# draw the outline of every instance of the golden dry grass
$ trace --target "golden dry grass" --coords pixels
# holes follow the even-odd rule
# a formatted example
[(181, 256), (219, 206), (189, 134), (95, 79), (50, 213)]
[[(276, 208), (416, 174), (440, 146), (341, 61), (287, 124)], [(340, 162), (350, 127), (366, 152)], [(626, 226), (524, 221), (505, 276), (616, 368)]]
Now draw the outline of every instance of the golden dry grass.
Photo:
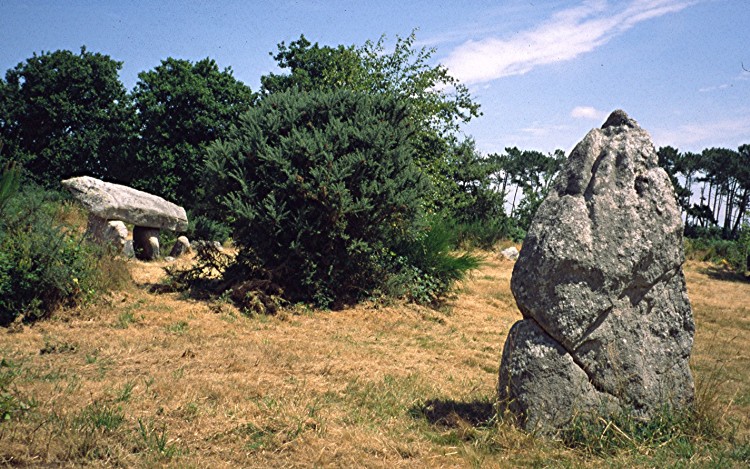
[[(8, 465), (230, 467), (417, 467), (600, 466), (603, 460), (522, 433), (502, 423), (490, 424), (501, 349), (509, 328), (519, 317), (509, 286), (512, 264), (488, 253), (486, 264), (464, 283), (448, 309), (437, 311), (413, 305), (364, 305), (341, 311), (310, 311), (300, 307), (276, 316), (244, 316), (229, 304), (197, 302), (175, 294), (153, 294), (145, 287), (160, 280), (164, 263), (129, 262), (136, 287), (116, 293), (96, 306), (60, 313), (51, 320), (10, 332), (0, 331), (0, 354), (17, 374), (12, 389), (16, 398), (36, 400), (31, 410), (0, 424), (0, 460)], [(736, 423), (746, 435), (750, 404), (748, 316), (750, 284), (710, 278), (701, 263), (687, 266), (688, 285), (698, 325), (694, 361), (697, 378), (712, 378), (720, 407), (727, 421)], [(641, 454), (622, 454), (608, 462), (621, 467), (655, 464)], [(693, 460), (709, 464), (714, 456), (699, 449)]]

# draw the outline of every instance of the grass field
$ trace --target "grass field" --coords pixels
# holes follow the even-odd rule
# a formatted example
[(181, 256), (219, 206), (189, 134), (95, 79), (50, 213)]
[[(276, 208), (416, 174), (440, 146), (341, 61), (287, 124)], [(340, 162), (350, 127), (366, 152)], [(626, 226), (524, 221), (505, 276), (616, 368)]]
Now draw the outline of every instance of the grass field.
[(161, 280), (163, 263), (129, 263), (136, 285), (95, 305), (58, 314), (49, 321), (0, 331), (0, 381), (6, 389), (0, 400), (0, 464), (12, 466), (235, 467), (665, 467), (746, 467), (750, 462), (750, 284), (711, 269), (708, 264), (688, 263), (685, 271), (697, 326), (692, 364), (698, 387), (698, 408), (715, 427), (713, 431), (685, 436), (671, 436), (657, 444), (635, 441), (601, 453), (586, 445), (572, 447), (524, 434), (494, 414), (493, 401), (502, 346), (510, 326), (520, 317), (509, 288), (512, 264), (488, 253), (485, 265), (467, 280), (445, 310), (437, 311), (413, 305), (365, 305), (341, 311), (313, 311), (301, 307), (273, 316), (244, 316), (226, 302), (196, 302), (175, 293), (150, 294), (147, 287)]

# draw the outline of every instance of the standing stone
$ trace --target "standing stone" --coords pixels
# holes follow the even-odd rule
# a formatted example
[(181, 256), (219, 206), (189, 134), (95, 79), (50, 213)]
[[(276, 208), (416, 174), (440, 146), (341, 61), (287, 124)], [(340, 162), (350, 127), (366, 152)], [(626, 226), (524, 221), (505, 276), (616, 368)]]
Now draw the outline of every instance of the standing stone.
[(694, 325), (682, 268), (684, 258), (682, 238), (683, 226), (672, 185), (666, 173), (658, 166), (658, 159), (648, 133), (622, 111), (615, 111), (600, 129), (593, 129), (574, 149), (545, 201), (539, 207), (514, 267), (511, 288), (524, 319), (513, 326), (505, 343), (500, 372), (499, 395), (526, 430), (552, 434), (567, 425), (576, 414), (613, 414), (622, 410), (647, 419), (665, 408), (681, 408), (693, 401), (694, 385), (688, 363), (693, 341)]
[(89, 214), (86, 233), (87, 237), (101, 244), (109, 246), (119, 253), (123, 251), (128, 234), (127, 228), (122, 221), (112, 220), (106, 220), (93, 214)]
[(125, 242), (122, 253), (125, 257), (130, 258), (136, 257), (135, 256), (135, 252), (132, 239), (130, 239)]
[(181, 236), (177, 238), (177, 239), (170, 252), (169, 257), (177, 258), (191, 251), (190, 242), (186, 236)]
[(159, 229), (137, 226), (133, 229), (133, 245), (136, 258), (140, 260), (149, 261), (154, 260), (160, 257), (159, 240)]

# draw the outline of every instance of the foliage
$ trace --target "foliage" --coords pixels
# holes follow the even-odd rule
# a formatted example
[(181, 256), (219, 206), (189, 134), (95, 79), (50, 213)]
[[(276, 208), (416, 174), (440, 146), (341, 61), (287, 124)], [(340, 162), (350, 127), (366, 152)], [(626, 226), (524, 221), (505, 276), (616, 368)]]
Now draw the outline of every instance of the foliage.
[(8, 359), (4, 358), (0, 358), (0, 425), (7, 421), (17, 417), (23, 413), (28, 411), (35, 404), (33, 400), (26, 400), (21, 398), (13, 383), (20, 371), (19, 365)]
[(445, 196), (435, 204), (443, 212), (459, 223), (468, 223), (494, 219), (504, 214), (503, 198), (494, 185), (492, 176), (496, 173), (498, 168), (496, 160), (488, 157), (484, 157), (476, 150), (475, 143), (471, 138), (458, 142), (450, 139), (450, 150), (446, 154), (448, 159), (444, 175), (445, 185), (443, 191)]
[(13, 162), (8, 162), (5, 166), (1, 175), (0, 176), (0, 217), (2, 217), (4, 209), (11, 198), (19, 190), (21, 177), (20, 168), (16, 166)]
[[(725, 240), (715, 236), (708, 236), (689, 238), (685, 239), (685, 252), (687, 258), (700, 261), (706, 261), (723, 265), (739, 273), (750, 271), (750, 226), (746, 223), (740, 231), (739, 236), (737, 240)], [(714, 229), (714, 233), (718, 232)]]
[(231, 68), (220, 70), (216, 62), (208, 58), (192, 63), (187, 60), (167, 58), (151, 71), (140, 73), (138, 82), (132, 94), (138, 119), (140, 137), (137, 152), (138, 166), (143, 171), (132, 180), (135, 186), (192, 208), (202, 200), (203, 191), (201, 181), (205, 148), (208, 144), (226, 135), (230, 126), (254, 101), (254, 95), (250, 89), (233, 76)]
[(456, 223), (453, 227), (457, 245), (470, 248), (475, 247), (488, 250), (493, 248), (499, 242), (503, 240), (511, 240), (517, 242), (521, 242), (525, 236), (525, 231), (518, 227), (516, 220), (503, 214), (494, 218), (470, 222)]
[(278, 52), (274, 57), (280, 67), (291, 72), (287, 75), (270, 74), (261, 78), (263, 92), (267, 95), (287, 90), (308, 91), (330, 91), (342, 89), (351, 90), (375, 96), (390, 96), (401, 100), (408, 109), (413, 131), (410, 140), (415, 150), (415, 162), (430, 180), (432, 192), (427, 205), (437, 204), (449, 196), (453, 183), (448, 177), (452, 170), (450, 166), (454, 148), (452, 143), (461, 125), (480, 115), (478, 104), (473, 101), (467, 87), (450, 75), (446, 67), (430, 64), (435, 50), (415, 47), (416, 36), (413, 31), (407, 38), (397, 37), (392, 53), (386, 51), (386, 37), (382, 37), (376, 42), (368, 41), (361, 47), (340, 45), (336, 47), (314, 45), (303, 36), (287, 45), (283, 42), (278, 45)]
[(9, 199), (3, 216), (0, 220), (0, 325), (8, 325), (19, 317), (26, 321), (32, 321), (48, 316), (60, 306), (79, 303), (113, 286), (113, 282), (124, 277), (124, 267), (111, 259), (107, 253), (83, 240), (81, 235), (74, 229), (62, 225), (58, 219), (61, 203), (56, 193), (45, 191), (27, 181), (24, 185), (24, 190)]
[(64, 50), (36, 54), (6, 72), (5, 80), (0, 80), (0, 142), (5, 142), (6, 158), (20, 163), (43, 184), (53, 187), (63, 178), (84, 174), (97, 177), (122, 180), (125, 173), (132, 170), (128, 157), (128, 146), (133, 137), (132, 110), (125, 90), (117, 75), (122, 63), (112, 60), (109, 56), (89, 52), (83, 46), (79, 54)]
[(222, 191), (217, 197), (227, 218), (234, 219), (234, 241), (239, 249), (235, 263), (224, 274), (231, 279), (261, 278), (279, 287), (291, 301), (311, 301), (322, 306), (361, 298), (384, 280), (379, 258), (396, 242), (414, 235), (426, 184), (414, 165), (409, 140), (412, 130), (406, 107), (394, 99), (374, 97), (342, 90), (331, 93), (279, 93), (264, 99), (260, 105), (243, 116), (226, 141), (216, 143), (209, 148), (207, 165), (216, 187)]
[[(231, 227), (227, 225), (226, 220), (222, 221), (216, 220), (209, 215), (205, 215), (199, 212), (194, 211), (188, 213), (189, 226), (186, 234), (189, 239), (196, 240), (218, 241), (222, 243), (231, 237)], [(205, 203), (204, 207), (210, 205)]]
[[(400, 264), (398, 269), (394, 269), (401, 273), (392, 280), (392, 293), (405, 296), (416, 303), (438, 305), (445, 294), (450, 291), (455, 282), (463, 279), (468, 272), (479, 267), (480, 259), (475, 255), (468, 253), (454, 255), (452, 251), (456, 245), (455, 232), (452, 226), (437, 217), (430, 220), (427, 228), (415, 239), (405, 239), (400, 246), (396, 246), (395, 251), (401, 254), (394, 259)], [(398, 291), (405, 287), (405, 292)]]

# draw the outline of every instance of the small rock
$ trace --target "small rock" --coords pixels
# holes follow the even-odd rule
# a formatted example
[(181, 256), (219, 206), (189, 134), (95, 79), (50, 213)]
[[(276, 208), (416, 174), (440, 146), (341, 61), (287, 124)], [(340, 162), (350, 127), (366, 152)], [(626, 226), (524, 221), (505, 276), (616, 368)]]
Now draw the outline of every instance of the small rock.
[(88, 219), (86, 234), (88, 238), (99, 244), (110, 246), (117, 252), (122, 252), (128, 233), (126, 226), (122, 221), (112, 220), (108, 221), (91, 213), (90, 212)]
[(126, 240), (126, 241), (123, 247), (123, 251), (122, 252), (124, 256), (128, 258), (132, 258), (135, 257), (135, 253), (133, 244), (133, 240), (132, 239), (130, 240)]
[(136, 226), (133, 231), (133, 244), (136, 257), (141, 260), (148, 261), (154, 260), (160, 257), (159, 238), (159, 229), (155, 228)]
[(508, 248), (501, 251), (501, 255), (506, 259), (513, 261), (517, 260), (519, 256), (519, 252), (517, 248), (514, 246), (512, 246)]
[(201, 248), (209, 248), (217, 252), (224, 252), (224, 249), (220, 242), (216, 241), (197, 240), (191, 243), (191, 249), (194, 248), (197, 250)]
[(164, 261), (169, 262), (174, 262), (176, 260), (175, 257), (170, 256), (166, 256), (165, 258), (164, 256)]
[(191, 251), (190, 242), (186, 236), (179, 236), (176, 241), (170, 252), (171, 257), (177, 258)]

